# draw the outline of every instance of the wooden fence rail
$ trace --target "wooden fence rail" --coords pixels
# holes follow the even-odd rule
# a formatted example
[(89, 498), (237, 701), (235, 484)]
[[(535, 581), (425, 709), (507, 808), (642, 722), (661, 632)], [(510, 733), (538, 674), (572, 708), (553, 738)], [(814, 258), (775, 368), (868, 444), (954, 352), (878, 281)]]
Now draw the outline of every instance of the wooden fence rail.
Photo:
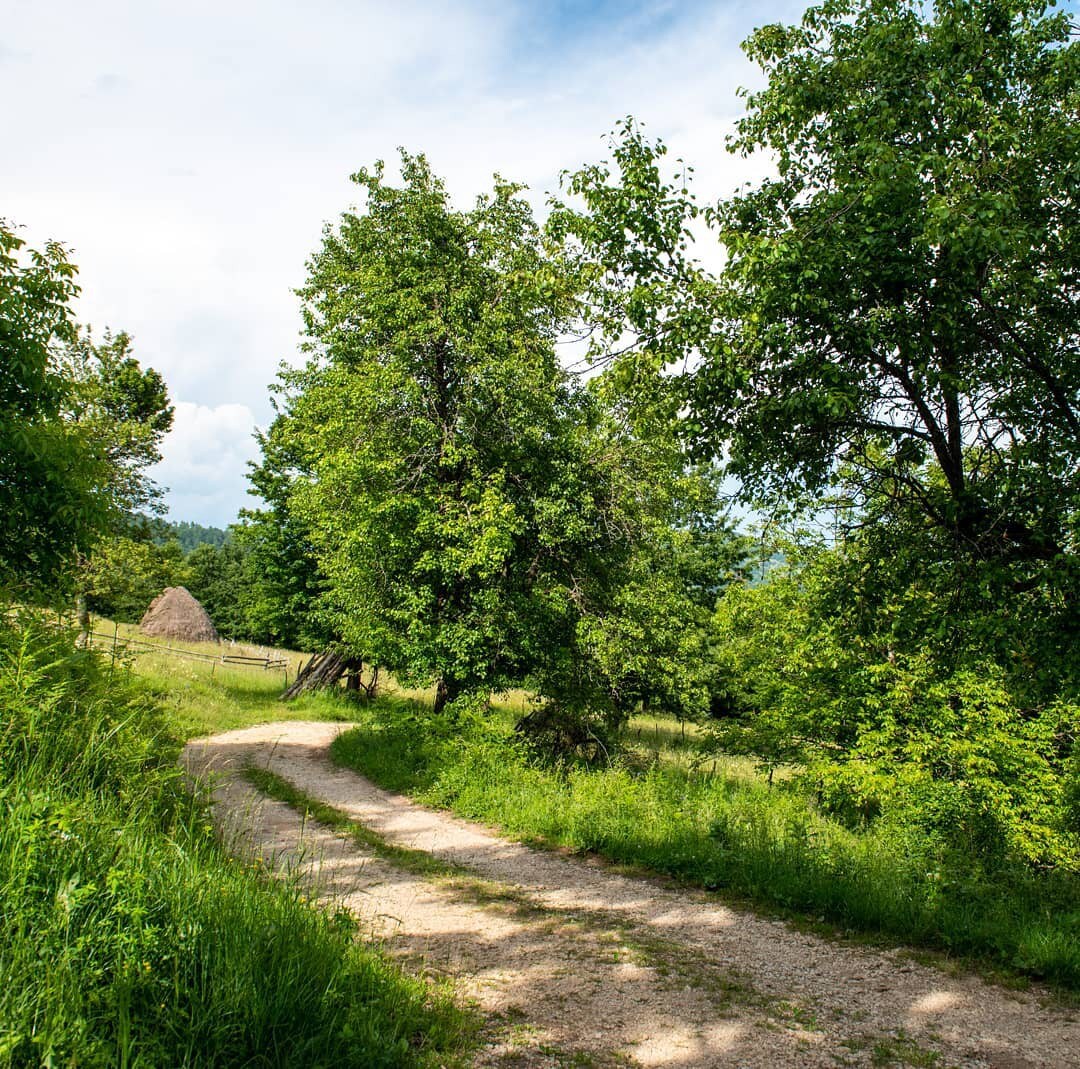
[(104, 635), (91, 631), (89, 638), (91, 644), (114, 653), (123, 653), (130, 648), (132, 653), (153, 652), (213, 665), (222, 664), (238, 667), (256, 668), (264, 670), (284, 671), (287, 686), (290, 662), (281, 656), (237, 654), (223, 652), (218, 655), (183, 649), (131, 637), (120, 637), (116, 634)]

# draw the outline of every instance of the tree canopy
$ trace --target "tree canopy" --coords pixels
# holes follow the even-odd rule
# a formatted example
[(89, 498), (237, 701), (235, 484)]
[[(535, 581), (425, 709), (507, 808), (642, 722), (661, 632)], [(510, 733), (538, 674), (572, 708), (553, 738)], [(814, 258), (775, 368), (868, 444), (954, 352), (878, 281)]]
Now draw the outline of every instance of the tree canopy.
[[(721, 746), (756, 753), (769, 768), (792, 761), (803, 766), (819, 802), (854, 824), (884, 815), (952, 845), (969, 842), (983, 860), (1010, 852), (1041, 864), (1076, 864), (1080, 625), (1080, 44), (1068, 17), (1041, 0), (831, 1), (808, 9), (799, 25), (762, 27), (743, 46), (766, 74), (728, 146), (734, 153), (770, 155), (775, 175), (702, 208), (690, 191), (686, 166), (672, 177), (665, 148), (629, 119), (613, 139), (611, 160), (570, 175), (566, 187), (579, 203), (555, 206), (550, 231), (571, 249), (591, 287), (587, 319), (596, 332), (593, 356), (614, 365), (637, 406), (658, 395), (681, 412), (682, 439), (697, 455), (717, 458), (747, 503), (831, 523), (830, 534), (794, 568), (795, 554), (760, 587), (733, 587), (724, 595), (714, 620), (715, 696), (736, 718), (719, 733)], [(712, 274), (693, 255), (704, 223), (723, 245), (724, 265)]]
[(1074, 545), (1080, 444), (1078, 305), (1080, 290), (1080, 51), (1067, 17), (1038, 0), (940, 1), (930, 11), (915, 1), (845, 0), (811, 8), (798, 26), (765, 26), (744, 45), (768, 77), (767, 87), (751, 95), (730, 149), (746, 154), (765, 149), (776, 160), (778, 176), (704, 210), (728, 256), (720, 277), (712, 278), (691, 261), (688, 225), (700, 212), (684, 185), (659, 179), (662, 149), (629, 126), (615, 147), (616, 181), (605, 167), (585, 169), (570, 184), (586, 200), (586, 211), (560, 225), (577, 232), (603, 273), (599, 306), (613, 332), (630, 325), (639, 335), (638, 350), (697, 365), (689, 375), (687, 436), (700, 452), (725, 451), (748, 496), (791, 497), (840, 481), (851, 503), (892, 501), (952, 535), (979, 555), (1038, 562)]
[(153, 369), (143, 369), (133, 355), (129, 335), (106, 333), (100, 344), (74, 322), (71, 305), (78, 293), (75, 268), (61, 245), (51, 242), (42, 250), (27, 249), (23, 240), (0, 220), (0, 585), (43, 591), (74, 572), (79, 555), (88, 553), (99, 538), (132, 521), (140, 508), (154, 507), (160, 494), (146, 470), (159, 459), (158, 445), (171, 425), (173, 412), (163, 380)]
[(178, 542), (184, 553), (190, 553), (201, 545), (209, 545), (215, 548), (221, 548), (230, 541), (231, 536), (228, 530), (214, 526), (209, 526), (190, 521), (171, 521), (147, 517), (146, 524), (149, 535), (156, 544), (163, 545), (174, 540)]
[(54, 579), (70, 560), (70, 555), (101, 519), (103, 501), (95, 495), (93, 465), (86, 443), (61, 417), (69, 387), (53, 362), (56, 346), (73, 338), (75, 329), (70, 306), (78, 291), (75, 269), (61, 244), (50, 243), (40, 250), (28, 249), (18, 234), (0, 219), (0, 586), (34, 584)]
[(133, 354), (133, 339), (125, 332), (105, 332), (100, 342), (96, 342), (90, 329), (80, 328), (58, 357), (58, 372), (68, 385), (68, 398), (63, 411), (64, 418), (79, 431), (98, 460), (103, 479), (99, 488), (109, 507), (114, 526), (126, 527), (142, 521), (142, 510), (160, 511), (161, 489), (148, 477), (147, 470), (161, 458), (159, 449), (162, 439), (172, 426), (174, 412), (164, 380), (154, 368), (143, 369)]
[[(327, 230), (302, 291), (311, 357), (305, 368), (281, 372), (282, 411), (264, 442), (264, 461), (253, 477), (265, 496), (285, 503), (284, 516), (322, 578), (321, 613), (331, 632), (353, 653), (391, 668), (404, 682), (437, 687), (437, 709), (463, 692), (535, 683), (540, 692), (580, 702), (602, 692), (610, 704), (620, 683), (602, 665), (613, 649), (616, 610), (640, 548), (671, 523), (682, 484), (681, 459), (668, 434), (647, 441), (615, 416), (599, 388), (583, 388), (560, 368), (555, 344), (576, 310), (576, 279), (547, 252), (519, 188), (501, 181), (469, 211), (455, 210), (423, 157), (402, 154), (402, 186), (387, 183), (381, 165), (354, 176), (366, 195), (365, 209)], [(636, 652), (650, 648), (646, 634)]]

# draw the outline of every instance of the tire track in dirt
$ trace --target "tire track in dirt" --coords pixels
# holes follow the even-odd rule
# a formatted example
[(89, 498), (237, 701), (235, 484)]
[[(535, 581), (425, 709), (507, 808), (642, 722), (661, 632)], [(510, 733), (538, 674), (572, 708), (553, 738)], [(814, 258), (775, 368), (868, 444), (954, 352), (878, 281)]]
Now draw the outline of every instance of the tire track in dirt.
[[(488, 829), (417, 805), (331, 763), (327, 749), (345, 724), (285, 722), (234, 731), (188, 744), (183, 758), (191, 773), (210, 777), (217, 818), (249, 849), (312, 882), (320, 895), (355, 913), (398, 957), (451, 977), (490, 1020), (486, 1045), (473, 1064), (480, 1066), (590, 1065), (798, 1067), (907, 1064), (1005, 1069), (1080, 1066), (1080, 1027), (1073, 1012), (1047, 1004), (1035, 992), (1013, 993), (973, 977), (953, 977), (906, 960), (904, 953), (849, 946), (801, 933), (778, 921), (727, 908), (715, 897), (622, 875), (604, 865), (534, 849), (503, 839)], [(450, 867), (461, 866), (480, 879), (415, 874), (301, 816), (294, 808), (261, 795), (240, 774), (248, 764), (263, 767), (369, 829), (391, 844), (427, 854)]]

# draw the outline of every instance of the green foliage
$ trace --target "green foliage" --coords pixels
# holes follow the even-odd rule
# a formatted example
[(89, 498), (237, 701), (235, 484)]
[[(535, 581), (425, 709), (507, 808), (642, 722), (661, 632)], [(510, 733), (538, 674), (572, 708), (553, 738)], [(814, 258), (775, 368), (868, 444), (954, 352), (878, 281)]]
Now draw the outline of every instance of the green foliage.
[(98, 487), (104, 474), (89, 442), (62, 417), (71, 390), (53, 360), (55, 347), (75, 336), (70, 306), (78, 292), (74, 268), (62, 246), (51, 242), (41, 250), (32, 250), (0, 219), (0, 473), (0, 587), (40, 588), (54, 583), (67, 568), (76, 549), (87, 544), (104, 521), (107, 503)]
[[(139, 612), (137, 603), (154, 596), (151, 555), (138, 549), (127, 537), (145, 508), (159, 510), (161, 491), (146, 473), (160, 458), (159, 444), (172, 425), (173, 412), (163, 380), (154, 369), (143, 370), (132, 355), (129, 335), (106, 333), (101, 343), (95, 343), (89, 329), (76, 331), (55, 360), (68, 390), (63, 417), (87, 444), (96, 472), (94, 489), (105, 510), (93, 539), (76, 561), (76, 613), (80, 629), (80, 641), (85, 641), (89, 623), (89, 587), (96, 582), (100, 602), (109, 602), (111, 611), (126, 618)], [(127, 560), (111, 561), (107, 550), (95, 566), (86, 553), (95, 541), (113, 534), (112, 556), (119, 554)], [(141, 574), (126, 574), (121, 566), (126, 563), (142, 565)]]
[(78, 329), (56, 360), (58, 371), (69, 387), (63, 416), (87, 441), (101, 476), (98, 491), (107, 503), (113, 529), (122, 530), (145, 508), (160, 508), (160, 490), (146, 474), (148, 468), (161, 459), (159, 448), (162, 439), (172, 426), (173, 411), (163, 379), (154, 369), (143, 369), (132, 354), (132, 339), (124, 332), (114, 335), (107, 331), (100, 342), (95, 342), (89, 329)]
[(716, 661), (715, 708), (722, 717), (712, 728), (717, 747), (727, 753), (755, 756), (770, 779), (780, 766), (805, 762), (814, 734), (803, 713), (814, 704), (814, 694), (800, 696), (796, 682), (789, 685), (789, 674), (795, 676), (808, 658), (813, 665), (817, 651), (811, 643), (800, 645), (799, 638), (808, 632), (807, 610), (798, 579), (780, 568), (773, 570), (765, 584), (732, 586), (718, 602), (713, 622), (713, 632)]
[(549, 257), (519, 189), (502, 181), (469, 212), (455, 211), (423, 158), (402, 155), (403, 187), (387, 185), (381, 166), (354, 176), (367, 195), (365, 211), (328, 230), (302, 290), (311, 357), (306, 368), (281, 372), (282, 411), (264, 442), (264, 461), (252, 478), (271, 508), (252, 517), (240, 537), (271, 570), (278, 603), (317, 608), (329, 639), (388, 668), (407, 685), (437, 685), (437, 711), (461, 694), (527, 684), (563, 706), (619, 717), (653, 688), (669, 703), (703, 706), (708, 698), (699, 683), (681, 678), (701, 650), (694, 605), (677, 581), (678, 570), (699, 567), (672, 528), (700, 494), (662, 420), (647, 412), (626, 419), (603, 382), (583, 389), (559, 368), (554, 344), (576, 310), (577, 277), (567, 264)]
[(73, 645), (71, 636), (29, 620), (23, 627), (0, 627), (0, 898), (5, 937), (0, 943), (0, 1067), (71, 1063), (86, 1066), (364, 1065), (393, 1066), (441, 1064), (462, 1045), (462, 1016), (447, 1003), (355, 939), (354, 925), (343, 915), (320, 912), (302, 902), (300, 886), (268, 878), (254, 867), (227, 856), (212, 832), (205, 812), (185, 794), (172, 743), (148, 695), (122, 670)]
[(174, 541), (161, 546), (125, 537), (116, 537), (100, 542), (89, 561), (84, 578), (88, 606), (91, 611), (120, 622), (138, 622), (150, 604), (167, 586), (188, 585), (189, 572), (178, 543)]
[(106, 334), (100, 345), (73, 323), (70, 306), (78, 292), (74, 269), (61, 245), (50, 243), (43, 251), (25, 250), (23, 241), (0, 221), (0, 468), (0, 586), (41, 593), (74, 574), (75, 564), (106, 531), (117, 530), (135, 509), (155, 505), (159, 492), (144, 472), (160, 458), (156, 448), (173, 421), (164, 382), (154, 370), (143, 370), (132, 355), (129, 336)]
[(325, 622), (317, 604), (326, 584), (317, 563), (306, 520), (289, 509), (295, 465), (283, 441), (289, 433), (286, 421), (280, 416), (260, 439), (264, 461), (250, 474), (254, 488), (267, 504), (267, 508), (243, 511), (241, 523), (231, 530), (244, 556), (246, 629), (249, 638), (279, 646), (312, 651), (324, 649), (338, 637)]
[(725, 273), (724, 310), (737, 325), (698, 384), (698, 410), (708, 431), (732, 436), (734, 466), (752, 486), (792, 477), (813, 488), (831, 476), (836, 458), (846, 461), (841, 480), (860, 497), (885, 498), (954, 534), (983, 556), (1041, 560), (1065, 549), (1080, 460), (1076, 327), (1078, 207), (1073, 196), (1080, 153), (1080, 46), (1070, 41), (1069, 19), (1040, 0), (937, 4), (929, 17), (920, 3), (887, 4), (872, 1), (811, 8), (798, 28), (766, 27), (745, 46), (769, 76), (768, 88), (751, 96), (733, 148), (747, 153), (765, 147), (777, 153), (781, 177), (721, 206), (715, 217), (730, 258)]
[(426, 718), (385, 702), (360, 711), (365, 725), (336, 739), (332, 752), (337, 760), (427, 804), (449, 807), (462, 816), (496, 823), (511, 835), (582, 851), (594, 851), (619, 862), (644, 865), (706, 887), (728, 889), (751, 899), (832, 921), (849, 930), (872, 932), (982, 958), (1016, 972), (1042, 976), (1072, 988), (1080, 986), (1080, 917), (1076, 874), (1060, 872), (1035, 874), (1024, 864), (1001, 864), (991, 872), (971, 866), (960, 852), (941, 851), (940, 842), (917, 826), (898, 823), (852, 828), (823, 811), (801, 781), (771, 787), (726, 768), (717, 775), (660, 762), (623, 760), (602, 768), (535, 761), (506, 722), (477, 719), (451, 730), (432, 731)]
[[(559, 697), (562, 705), (584, 710), (612, 703), (617, 726), (636, 708), (651, 709), (683, 719), (700, 719), (711, 709), (716, 681), (716, 655), (710, 636), (710, 617), (720, 592), (745, 573), (746, 541), (725, 518), (715, 471), (682, 468), (682, 458), (671, 437), (670, 425), (661, 417), (646, 418), (641, 398), (628, 400), (636, 425), (634, 438), (649, 442), (649, 452), (642, 450), (634, 468), (640, 477), (656, 479), (664, 491), (653, 491), (662, 507), (641, 525), (638, 545), (617, 577), (606, 611), (584, 611), (578, 623), (573, 654), (584, 671), (571, 676)], [(613, 392), (619, 389), (607, 376), (597, 381), (600, 389)], [(591, 694), (583, 683), (590, 678), (597, 682)]]
[(731, 150), (774, 153), (780, 175), (705, 212), (728, 254), (722, 275), (712, 280), (692, 262), (688, 227), (699, 211), (683, 184), (659, 177), (664, 149), (628, 123), (613, 148), (617, 176), (605, 164), (573, 175), (568, 187), (585, 201), (584, 213), (556, 212), (556, 235), (575, 235), (594, 271), (596, 320), (610, 339), (635, 332), (634, 360), (676, 362), (699, 354), (699, 365), (687, 379), (687, 435), (707, 456), (723, 448), (746, 494), (788, 500), (839, 481), (854, 504), (889, 501), (951, 534), (963, 552), (1015, 562), (1024, 576), (1063, 552), (1074, 552), (1080, 455), (1077, 302), (1080, 274), (1076, 189), (1080, 141), (1080, 44), (1071, 39), (1068, 15), (1049, 12), (1044, 0), (984, 0), (976, 4), (847, 0), (809, 9), (799, 27), (762, 27), (744, 45), (768, 76), (767, 87), (752, 95)]
[[(871, 821), (919, 829), (945, 849), (966, 853), (974, 863), (993, 866), (1005, 858), (1046, 866), (1080, 867), (1080, 846), (1068, 799), (1068, 772), (1076, 740), (1078, 640), (1069, 602), (1045, 585), (1014, 595), (1013, 616), (1003, 622), (994, 601), (980, 603), (978, 582), (966, 586), (967, 600), (958, 599), (950, 578), (925, 569), (917, 579), (903, 547), (890, 543), (896, 555), (886, 556), (878, 527), (832, 550), (821, 550), (801, 567), (774, 571), (765, 584), (731, 589), (720, 602), (715, 621), (724, 684), (740, 717), (718, 728), (718, 743), (725, 749), (757, 755), (768, 767), (798, 762), (826, 809), (853, 824)], [(906, 553), (919, 560), (927, 552), (912, 531)]]
[[(355, 176), (368, 195), (365, 215), (344, 217), (339, 233), (328, 233), (304, 292), (307, 322), (321, 358), (286, 382), (302, 391), (290, 410), (293, 439), (302, 438), (308, 478), (296, 486), (293, 511), (307, 520), (330, 586), (336, 628), (351, 647), (388, 666), (407, 683), (423, 685), (439, 680), (448, 699), (481, 685), (506, 686), (520, 678), (522, 642), (538, 642), (545, 623), (528, 600), (529, 569), (541, 570), (567, 521), (582, 533), (577, 503), (589, 510), (589, 490), (575, 471), (570, 410), (553, 351), (563, 294), (545, 287), (538, 239), (526, 205), (504, 184), (470, 213), (455, 213), (423, 159), (403, 157), (404, 189), (384, 185), (381, 168)], [(547, 499), (557, 468), (564, 467), (563, 494)]]
[(207, 526), (189, 521), (174, 522), (156, 518), (148, 520), (147, 524), (151, 539), (160, 546), (174, 540), (178, 542), (185, 555), (191, 553), (199, 546), (204, 544), (219, 548), (225, 545), (230, 539), (229, 531), (213, 526)]
[[(723, 747), (756, 755), (770, 772), (787, 763), (802, 769), (823, 805), (850, 822), (919, 830), (938, 851), (969, 850), (977, 865), (1077, 866), (1073, 780), (1080, 663), (1080, 408), (1079, 261), (1080, 47), (1067, 15), (1040, 0), (923, 3), (839, 0), (809, 9), (798, 26), (765, 26), (743, 46), (766, 73), (766, 87), (750, 95), (731, 150), (774, 155), (778, 175), (701, 212), (683, 179), (664, 178), (665, 149), (628, 120), (612, 144), (612, 163), (585, 168), (567, 182), (583, 209), (555, 208), (551, 235), (571, 247), (593, 298), (588, 313), (602, 336), (595, 350), (625, 340), (616, 368), (629, 388), (647, 381), (658, 366), (684, 369), (667, 389), (686, 406), (683, 436), (704, 456), (723, 454), (747, 501), (820, 519), (830, 510), (837, 547), (755, 589), (733, 588), (715, 618), (715, 711), (741, 713), (718, 730)], [(723, 270), (713, 278), (692, 259), (690, 227), (702, 215), (727, 253)]]
[(675, 377), (661, 378), (656, 373), (666, 365), (682, 360), (714, 326), (715, 282), (695, 264), (690, 253), (693, 237), (690, 227), (700, 213), (689, 188), (692, 169), (679, 159), (680, 174), (668, 182), (661, 171), (668, 151), (662, 140), (649, 141), (638, 124), (630, 117), (620, 124), (610, 143), (612, 161), (593, 165), (563, 177), (566, 190), (583, 204), (584, 211), (575, 210), (555, 200), (546, 230), (576, 265), (584, 290), (578, 310), (590, 327), (589, 358), (611, 367), (624, 395), (655, 409), (659, 400), (670, 419), (676, 418), (681, 405)]
[[(280, 528), (253, 512), (243, 524), (227, 532), (194, 524), (170, 524), (155, 520), (129, 525), (127, 534), (100, 542), (87, 565), (83, 579), (89, 610), (113, 620), (136, 622), (151, 602), (167, 586), (183, 585), (203, 605), (219, 633), (227, 638), (302, 649), (318, 648), (324, 642), (317, 627), (304, 624), (310, 616), (311, 604), (289, 598), (274, 584), (287, 582), (295, 573), (282, 543)], [(187, 533), (188, 538), (208, 538), (184, 554), (179, 538), (162, 539), (167, 532)]]
[(252, 629), (249, 622), (249, 613), (251, 596), (244, 552), (240, 545), (233, 541), (228, 541), (217, 547), (207, 543), (200, 543), (185, 557), (186, 587), (201, 603), (221, 635), (235, 639), (249, 638)]

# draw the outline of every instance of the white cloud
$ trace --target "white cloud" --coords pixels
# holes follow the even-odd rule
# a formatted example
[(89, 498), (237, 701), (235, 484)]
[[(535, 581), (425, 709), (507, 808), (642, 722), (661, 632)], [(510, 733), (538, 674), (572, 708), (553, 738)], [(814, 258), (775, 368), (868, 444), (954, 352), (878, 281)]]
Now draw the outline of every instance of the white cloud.
[(175, 406), (174, 424), (163, 444), (163, 460), (150, 473), (157, 483), (168, 490), (166, 497), (171, 516), (177, 519), (197, 518), (201, 522), (224, 526), (236, 519), (236, 511), (244, 502), (247, 491), (246, 475), (248, 462), (256, 458), (258, 450), (254, 438), (255, 420), (250, 407), (239, 404), (225, 404), (214, 407), (179, 401)]
[[(716, 197), (762, 169), (725, 153), (724, 140), (742, 106), (734, 89), (757, 78), (737, 46), (755, 22), (795, 17), (802, 1), (551, 4), (486, 0), (403, 0), (394, 4), (348, 0), (262, 0), (223, 4), (199, 0), (180, 6), (133, 0), (7, 4), (0, 60), (0, 98), (19, 104), (0, 111), (0, 214), (25, 225), (31, 242), (57, 237), (73, 247), (83, 289), (78, 315), (96, 326), (130, 331), (140, 360), (164, 374), (173, 397), (201, 412), (245, 412), (260, 424), (271, 418), (266, 389), (282, 359), (295, 359), (300, 321), (295, 294), (323, 226), (358, 199), (347, 175), (380, 157), (393, 160), (398, 145), (424, 151), (462, 204), (490, 185), (492, 171), (529, 184), (538, 207), (563, 170), (603, 156), (603, 136), (620, 117), (632, 112), (696, 168), (701, 196)], [(242, 467), (229, 471), (226, 454), (201, 473), (201, 492), (172, 473), (174, 515), (203, 522), (244, 505)], [(166, 445), (166, 469), (181, 472), (180, 411), (177, 431)]]

